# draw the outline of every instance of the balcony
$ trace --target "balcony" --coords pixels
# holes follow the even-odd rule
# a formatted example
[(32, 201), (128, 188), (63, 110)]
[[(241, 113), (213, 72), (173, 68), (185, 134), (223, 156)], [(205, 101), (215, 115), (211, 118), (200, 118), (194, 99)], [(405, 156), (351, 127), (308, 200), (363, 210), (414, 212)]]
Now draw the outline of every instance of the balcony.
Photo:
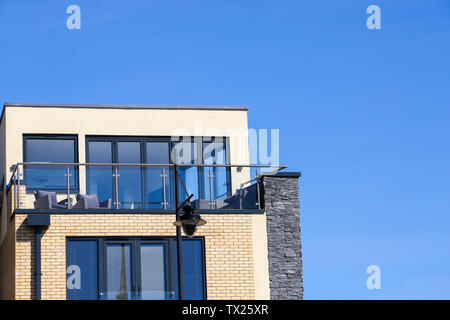
[(260, 170), (267, 168), (276, 171), (282, 170), (286, 166), (243, 165), (173, 164), (89, 163), (38, 163), (26, 162), (12, 166), (12, 176), (7, 187), (12, 212), (30, 211), (34, 212), (73, 213), (174, 213), (176, 205), (181, 203), (191, 196), (190, 203), (201, 213), (264, 213), (261, 189)]

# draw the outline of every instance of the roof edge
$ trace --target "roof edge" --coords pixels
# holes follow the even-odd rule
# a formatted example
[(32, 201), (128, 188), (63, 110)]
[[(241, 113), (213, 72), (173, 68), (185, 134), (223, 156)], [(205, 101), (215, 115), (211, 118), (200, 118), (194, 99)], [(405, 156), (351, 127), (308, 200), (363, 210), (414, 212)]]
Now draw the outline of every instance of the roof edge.
[(246, 106), (195, 106), (189, 105), (185, 106), (181, 105), (148, 105), (116, 104), (71, 104), (49, 103), (32, 103), (10, 102), (4, 102), (4, 108), (9, 107), (29, 107), (52, 108), (85, 108), (108, 109), (158, 109), (181, 110), (219, 110), (242, 111), (247, 111), (249, 108)]

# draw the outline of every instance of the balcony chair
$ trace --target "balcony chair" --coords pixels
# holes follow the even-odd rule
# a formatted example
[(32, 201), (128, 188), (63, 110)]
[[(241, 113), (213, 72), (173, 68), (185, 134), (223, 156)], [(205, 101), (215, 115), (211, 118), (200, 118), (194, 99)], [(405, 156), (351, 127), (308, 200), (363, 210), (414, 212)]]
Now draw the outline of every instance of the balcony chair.
[(40, 190), (36, 190), (38, 191), (34, 192), (35, 198), (34, 205), (35, 209), (67, 209), (67, 199), (65, 199), (57, 203), (56, 192), (51, 192)]
[(88, 195), (82, 194), (77, 194), (76, 199), (77, 197), (77, 203), (72, 207), (75, 209), (111, 209), (112, 200), (108, 199), (102, 202), (99, 202), (97, 194), (92, 194)]

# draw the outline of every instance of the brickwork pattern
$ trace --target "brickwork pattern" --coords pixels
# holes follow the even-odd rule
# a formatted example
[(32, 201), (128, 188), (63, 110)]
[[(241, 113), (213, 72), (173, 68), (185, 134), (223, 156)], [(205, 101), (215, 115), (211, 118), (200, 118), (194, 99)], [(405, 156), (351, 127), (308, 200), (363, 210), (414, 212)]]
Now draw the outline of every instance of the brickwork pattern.
[[(42, 299), (66, 299), (66, 237), (77, 236), (96, 237), (111, 236), (175, 236), (175, 228), (172, 224), (175, 219), (174, 215), (160, 214), (57, 214), (52, 214), (51, 219), (51, 225), (42, 235), (42, 260), (41, 264), (42, 272)], [(252, 217), (248, 215), (231, 214), (223, 215), (208, 214), (203, 216), (208, 223), (198, 229), (196, 236), (205, 236), (205, 250), (207, 293), (208, 299), (254, 299), (254, 282), (252, 242)], [(26, 226), (26, 214), (15, 215), (14, 221), (16, 232), (16, 259), (15, 264), (16, 272), (15, 299), (35, 299), (35, 293), (34, 254), (35, 242), (34, 230)]]
[(26, 186), (22, 184), (20, 187), (20, 196), (16, 186), (12, 184), (6, 196), (6, 201), (1, 205), (7, 206), (6, 216), (7, 224), (7, 229), (5, 237), (2, 242), (0, 248), (0, 299), (14, 299), (15, 295), (15, 266), (16, 230), (14, 227), (14, 222), (10, 222), (9, 219), (15, 206), (17, 207), (19, 203), (19, 196), (22, 205), (26, 199)]
[(15, 251), (15, 228), (8, 228), (7, 232), (0, 248), (0, 300), (9, 300), (14, 299), (15, 291), (14, 263)]

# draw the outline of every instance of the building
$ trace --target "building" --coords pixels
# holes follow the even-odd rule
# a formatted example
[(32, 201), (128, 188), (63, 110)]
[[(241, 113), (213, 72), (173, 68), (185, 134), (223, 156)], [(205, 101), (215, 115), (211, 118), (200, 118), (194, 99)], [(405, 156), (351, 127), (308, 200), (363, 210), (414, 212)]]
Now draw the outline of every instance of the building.
[[(0, 231), (0, 299), (178, 299), (180, 289), (185, 299), (303, 299), (298, 186), (299, 173), (289, 172), (283, 167), (273, 167), (263, 173), (260, 167), (249, 166), (247, 107), (213, 107), (37, 104), (23, 103), (5, 103), (0, 122), (1, 226)], [(183, 234), (180, 257), (177, 243), (176, 206), (190, 203), (207, 223), (199, 227), (192, 238)], [(182, 267), (178, 273), (178, 256)]]

